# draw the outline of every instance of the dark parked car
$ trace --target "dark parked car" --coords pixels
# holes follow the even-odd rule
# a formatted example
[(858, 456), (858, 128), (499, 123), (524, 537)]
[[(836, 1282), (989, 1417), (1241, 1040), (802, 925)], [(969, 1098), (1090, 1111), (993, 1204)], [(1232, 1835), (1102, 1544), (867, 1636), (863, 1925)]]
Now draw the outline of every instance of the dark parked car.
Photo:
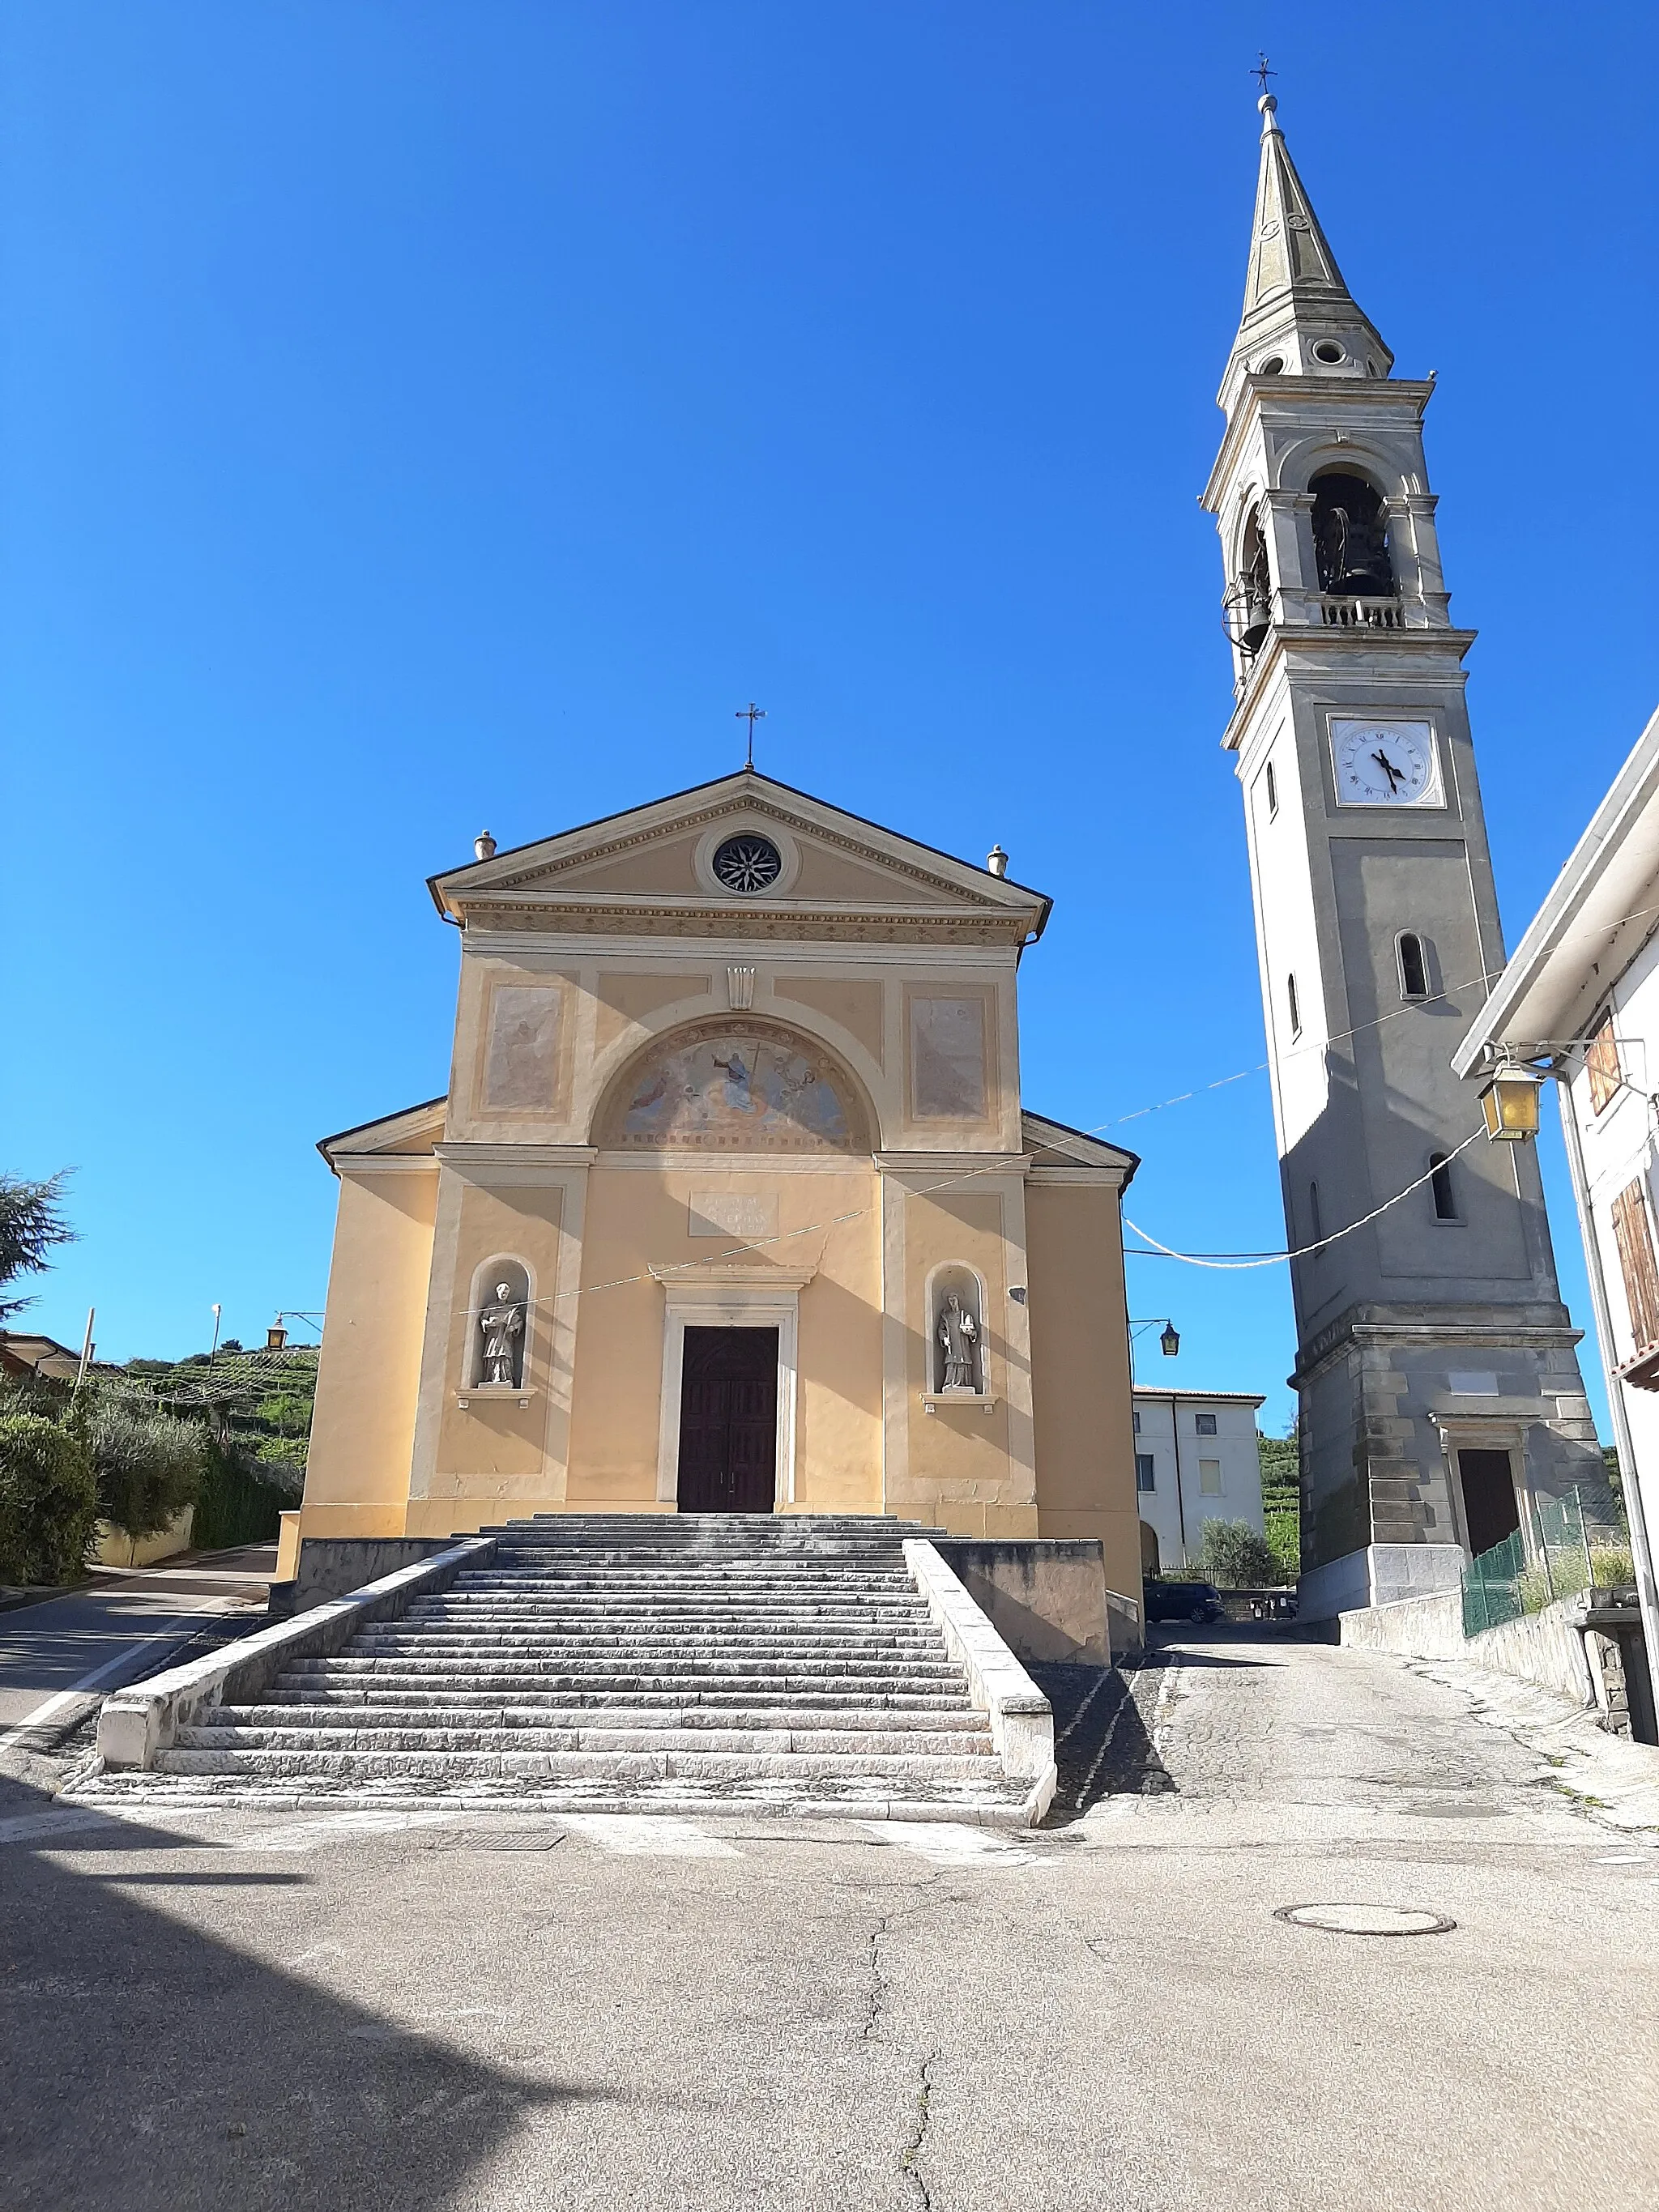
[(1212, 1623), (1224, 1618), (1224, 1607), (1219, 1591), (1212, 1584), (1195, 1582), (1178, 1582), (1148, 1578), (1144, 1584), (1146, 1620), (1151, 1621), (1186, 1620), (1199, 1624)]

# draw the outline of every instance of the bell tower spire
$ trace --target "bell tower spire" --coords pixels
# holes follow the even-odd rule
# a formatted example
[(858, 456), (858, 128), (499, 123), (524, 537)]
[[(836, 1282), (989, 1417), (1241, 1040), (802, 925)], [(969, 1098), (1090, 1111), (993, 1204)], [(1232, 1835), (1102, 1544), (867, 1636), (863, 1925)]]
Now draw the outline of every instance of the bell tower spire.
[(1466, 1558), (1532, 1524), (1535, 1502), (1597, 1476), (1597, 1453), (1568, 1314), (1559, 1300), (1537, 1162), (1530, 1149), (1488, 1145), (1449, 1060), (1504, 960), (1465, 695), (1464, 660), (1474, 633), (1451, 626), (1422, 433), (1433, 382), (1392, 376), (1392, 356), (1352, 297), (1266, 96), (1245, 306), (1220, 395), (1228, 425), (1204, 501), (1222, 535), (1236, 702), (1224, 737), (1243, 793), (1296, 1321), (1305, 1619), (1455, 1584)]
[(1264, 92), (1257, 105), (1262, 118), (1259, 173), (1243, 313), (1219, 400), (1231, 412), (1242, 377), (1248, 373), (1380, 377), (1388, 375), (1395, 357), (1351, 294), (1288, 150), (1273, 94)]

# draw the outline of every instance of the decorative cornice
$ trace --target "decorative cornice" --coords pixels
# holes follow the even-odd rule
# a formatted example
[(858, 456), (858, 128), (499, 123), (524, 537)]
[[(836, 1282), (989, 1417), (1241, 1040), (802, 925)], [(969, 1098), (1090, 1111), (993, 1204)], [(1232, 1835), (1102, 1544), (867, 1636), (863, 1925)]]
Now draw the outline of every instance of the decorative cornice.
[(504, 899), (494, 893), (459, 902), (468, 929), (475, 927), (517, 934), (560, 932), (585, 937), (628, 935), (688, 939), (722, 938), (739, 942), (792, 942), (805, 937), (840, 943), (874, 942), (1022, 944), (1029, 933), (1029, 916), (987, 909), (953, 915), (772, 909), (737, 910), (694, 903), (681, 907), (665, 903), (581, 905)]

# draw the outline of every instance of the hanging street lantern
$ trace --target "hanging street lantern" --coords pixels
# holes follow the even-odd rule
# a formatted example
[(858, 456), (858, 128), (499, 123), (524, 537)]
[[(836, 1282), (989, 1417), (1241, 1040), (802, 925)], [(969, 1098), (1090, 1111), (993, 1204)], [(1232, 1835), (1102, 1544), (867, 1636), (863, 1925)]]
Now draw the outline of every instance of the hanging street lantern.
[(1172, 1322), (1167, 1322), (1160, 1335), (1160, 1345), (1164, 1356), (1170, 1358), (1177, 1357), (1180, 1348), (1180, 1335)]
[(1536, 1135), (1540, 1126), (1540, 1093), (1541, 1079), (1533, 1072), (1509, 1066), (1500, 1069), (1480, 1096), (1487, 1136), (1492, 1141), (1522, 1143)]

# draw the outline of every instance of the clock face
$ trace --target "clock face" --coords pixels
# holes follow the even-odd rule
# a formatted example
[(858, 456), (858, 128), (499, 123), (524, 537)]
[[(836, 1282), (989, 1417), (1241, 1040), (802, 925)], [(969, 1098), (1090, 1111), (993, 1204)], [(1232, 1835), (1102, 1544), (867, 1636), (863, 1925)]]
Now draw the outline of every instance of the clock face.
[(1354, 718), (1332, 718), (1331, 736), (1337, 801), (1346, 805), (1439, 805), (1443, 800), (1432, 725), (1425, 720), (1376, 720)]

